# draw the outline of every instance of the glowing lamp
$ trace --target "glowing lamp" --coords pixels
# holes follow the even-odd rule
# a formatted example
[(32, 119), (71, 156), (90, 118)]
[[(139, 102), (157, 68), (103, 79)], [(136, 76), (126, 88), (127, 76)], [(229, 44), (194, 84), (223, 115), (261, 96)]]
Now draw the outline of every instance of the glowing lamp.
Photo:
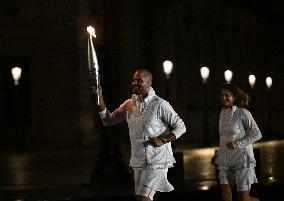
[(172, 71), (173, 67), (173, 63), (171, 61), (167, 60), (163, 62), (163, 68), (165, 75), (166, 73), (166, 78), (169, 79), (170, 77), (170, 75)]
[(232, 79), (233, 75), (233, 74), (231, 70), (227, 70), (224, 72), (224, 76), (227, 83), (230, 83)]
[(14, 80), (14, 85), (19, 85), (19, 79), (21, 78), (21, 74), (22, 70), (20, 67), (13, 67), (11, 70), (12, 76)]
[(207, 79), (208, 79), (209, 75), (210, 72), (208, 67), (202, 67), (200, 70), (201, 76), (203, 80), (203, 83), (206, 83)]
[(256, 79), (255, 75), (251, 74), (251, 76), (250, 74), (248, 78), (249, 82), (249, 83), (252, 89), (253, 89), (256, 81)]
[(272, 86), (272, 78), (271, 77), (267, 77), (265, 81), (266, 81), (266, 84), (269, 91)]

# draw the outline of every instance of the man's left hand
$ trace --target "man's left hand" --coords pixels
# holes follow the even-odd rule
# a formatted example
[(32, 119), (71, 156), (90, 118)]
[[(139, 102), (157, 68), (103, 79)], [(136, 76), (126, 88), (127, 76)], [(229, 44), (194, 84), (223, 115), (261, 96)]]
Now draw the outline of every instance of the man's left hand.
[(158, 137), (153, 137), (155, 138), (149, 138), (149, 140), (150, 144), (154, 147), (159, 147), (163, 145), (164, 145), (164, 140), (163, 142), (162, 138)]

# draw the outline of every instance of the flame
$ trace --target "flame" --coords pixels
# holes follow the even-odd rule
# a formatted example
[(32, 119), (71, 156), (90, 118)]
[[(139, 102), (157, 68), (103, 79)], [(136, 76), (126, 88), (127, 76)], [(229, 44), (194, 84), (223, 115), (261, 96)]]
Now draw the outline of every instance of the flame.
[(88, 26), (87, 28), (87, 32), (91, 35), (96, 38), (95, 30), (92, 26)]

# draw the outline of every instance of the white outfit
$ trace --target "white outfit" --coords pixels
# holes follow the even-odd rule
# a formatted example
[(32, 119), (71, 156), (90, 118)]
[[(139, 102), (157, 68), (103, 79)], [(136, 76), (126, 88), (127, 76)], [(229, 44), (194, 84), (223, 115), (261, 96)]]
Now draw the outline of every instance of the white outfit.
[(165, 192), (169, 192), (173, 190), (174, 190), (173, 186), (168, 182), (167, 177), (168, 168), (162, 169), (151, 169), (153, 168), (142, 169), (134, 168), (135, 191), (136, 196), (137, 195), (141, 195), (147, 197), (149, 197), (152, 201), (154, 195), (156, 191)]
[[(253, 143), (258, 140), (262, 137), (261, 133), (257, 125), (250, 112), (243, 108), (238, 108), (236, 105), (231, 108), (223, 108), (220, 114), (219, 125), (219, 130), (220, 138), (218, 155), (216, 159), (216, 164), (218, 165), (219, 173), (220, 184), (236, 184), (239, 191), (243, 191), (244, 186), (249, 186), (254, 183), (257, 183), (257, 180), (254, 169), (256, 162), (254, 156), (252, 144)], [(237, 149), (230, 150), (225, 144), (232, 141), (236, 141), (238, 146)]]
[[(143, 99), (134, 94), (131, 99), (126, 100), (118, 109), (111, 113), (106, 109), (100, 113), (100, 115), (104, 125), (109, 126), (119, 123), (125, 120), (127, 121), (129, 129), (129, 133), (131, 145), (131, 151), (130, 166), (135, 170), (144, 170), (147, 176), (142, 179), (140, 178), (136, 181), (144, 181), (138, 185), (145, 185), (159, 191), (167, 191), (174, 190), (172, 186), (167, 180), (167, 171), (161, 171), (157, 169), (166, 169), (173, 166), (175, 162), (171, 145), (171, 143), (168, 143), (160, 147), (154, 147), (149, 144), (149, 138), (158, 137), (158, 136), (165, 137), (169, 132), (169, 126), (174, 134), (178, 138), (187, 131), (184, 123), (182, 120), (173, 109), (169, 103), (156, 95), (154, 90), (151, 87), (147, 96)], [(156, 184), (151, 183), (152, 179), (156, 181)], [(152, 175), (155, 173), (156, 177)], [(156, 180), (154, 178), (161, 178)]]

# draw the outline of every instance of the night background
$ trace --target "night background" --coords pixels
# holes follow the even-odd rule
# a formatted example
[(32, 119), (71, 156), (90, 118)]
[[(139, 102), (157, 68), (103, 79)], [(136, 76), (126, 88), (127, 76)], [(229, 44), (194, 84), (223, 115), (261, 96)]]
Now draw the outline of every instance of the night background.
[[(112, 111), (132, 95), (130, 86), (133, 72), (139, 68), (148, 68), (154, 75), (153, 88), (160, 97), (167, 99), (186, 124), (188, 130), (179, 140), (174, 143), (177, 159), (182, 161), (181, 166), (187, 167), (187, 158), (191, 159), (190, 150), (215, 149), (218, 145), (218, 120), (221, 107), (219, 100), (220, 89), (225, 84), (224, 71), (230, 69), (233, 73), (232, 83), (236, 84), (250, 95), (252, 100), (249, 109), (253, 115), (263, 135), (256, 155), (261, 160), (260, 184), (257, 188), (262, 189), (261, 185), (283, 187), (284, 143), (284, 133), (282, 127), (284, 116), (283, 76), (284, 50), (284, 3), (279, 0), (264, 2), (253, 0), (143, 0), (13, 0), (1, 2), (0, 11), (0, 144), (0, 193), (8, 200), (19, 198), (26, 200), (61, 200), (63, 195), (72, 198), (72, 194), (68, 189), (76, 189), (81, 197), (97, 196), (95, 188), (103, 191), (107, 188), (116, 189), (111, 192), (115, 196), (121, 182), (127, 186), (131, 181), (131, 172), (128, 167), (129, 153), (129, 137), (126, 123), (110, 127), (103, 127), (96, 108), (89, 95), (87, 48), (88, 35), (86, 29), (90, 25), (95, 27), (97, 38), (93, 40), (98, 58), (104, 95), (108, 109)], [(214, 178), (199, 177), (200, 172), (188, 173), (192, 170), (184, 168), (186, 183), (191, 187), (198, 179), (216, 182)], [(11, 69), (16, 66), (23, 68), (19, 85), (14, 85)], [(168, 80), (163, 71), (163, 63), (166, 59), (173, 62), (173, 70)], [(201, 80), (200, 69), (203, 65), (211, 69), (206, 84)], [(247, 78), (251, 73), (256, 76), (256, 83), (252, 89)], [(272, 77), (272, 86), (269, 90), (265, 81), (267, 77)], [(79, 189), (75, 186), (82, 183), (86, 184), (88, 191), (82, 185)], [(270, 183), (265, 182), (265, 178), (275, 178)], [(255, 191), (255, 195), (261, 195), (260, 191)], [(180, 160), (180, 153), (185, 156)], [(207, 160), (212, 156), (211, 151)], [(278, 195), (284, 199), (283, 194)]]

